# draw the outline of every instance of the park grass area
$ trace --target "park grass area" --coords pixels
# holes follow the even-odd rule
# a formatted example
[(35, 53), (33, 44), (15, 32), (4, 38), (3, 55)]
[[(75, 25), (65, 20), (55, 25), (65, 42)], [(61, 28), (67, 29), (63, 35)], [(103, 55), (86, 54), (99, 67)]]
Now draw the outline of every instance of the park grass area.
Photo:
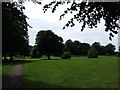
[(2, 63), (2, 75), (7, 75), (8, 72), (12, 69), (13, 65), (14, 64), (8, 64)]
[(23, 81), (23, 88), (117, 88), (118, 86), (118, 58), (114, 56), (99, 56), (99, 58), (95, 58), (79, 57), (73, 57), (70, 59), (61, 59), (57, 57), (52, 57), (52, 60), (41, 59), (39, 60), (35, 60), (35, 62), (29, 63), (25, 63), (23, 66), (23, 76), (24, 74)]

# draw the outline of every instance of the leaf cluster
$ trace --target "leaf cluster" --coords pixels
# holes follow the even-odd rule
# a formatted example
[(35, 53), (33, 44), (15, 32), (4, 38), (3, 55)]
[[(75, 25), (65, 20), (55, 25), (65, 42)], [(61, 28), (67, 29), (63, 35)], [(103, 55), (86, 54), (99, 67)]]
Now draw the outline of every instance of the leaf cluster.
[(110, 34), (109, 32), (109, 38), (111, 41), (113, 36), (114, 38), (114, 34), (117, 34), (118, 33), (118, 29), (120, 28), (118, 24), (117, 25), (117, 20), (119, 20), (120, 14), (120, 2), (79, 2), (73, 1), (73, 2), (68, 0), (66, 1), (54, 1), (49, 4), (46, 4), (43, 8), (44, 12), (48, 10), (48, 9), (52, 9), (53, 14), (54, 12), (59, 5), (64, 5), (65, 3), (70, 4), (71, 4), (69, 8), (68, 7), (60, 17), (60, 20), (65, 17), (66, 14), (72, 14), (73, 12), (77, 12), (77, 14), (74, 14), (73, 18), (72, 18), (67, 22), (63, 28), (64, 30), (67, 27), (71, 27), (75, 26), (74, 20), (76, 20), (80, 23), (83, 23), (81, 30), (82, 32), (87, 25), (89, 28), (93, 28), (93, 27), (97, 28), (97, 24), (100, 23), (101, 19), (104, 19), (105, 23), (105, 31), (108, 32), (109, 30)]

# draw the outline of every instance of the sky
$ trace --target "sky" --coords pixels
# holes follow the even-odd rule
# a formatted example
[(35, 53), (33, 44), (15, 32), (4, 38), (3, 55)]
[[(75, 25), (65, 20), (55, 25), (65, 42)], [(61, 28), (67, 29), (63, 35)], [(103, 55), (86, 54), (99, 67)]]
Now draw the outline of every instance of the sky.
[(44, 2), (42, 2), (42, 5), (36, 4), (35, 4), (32, 2), (25, 2), (24, 4), (25, 8), (24, 12), (26, 16), (27, 15), (29, 19), (27, 19), (27, 21), (32, 27), (33, 28), (28, 28), (29, 40), (29, 44), (33, 46), (34, 44), (35, 46), (35, 40), (37, 33), (41, 30), (52, 30), (54, 33), (63, 38), (64, 42), (69, 39), (73, 40), (71, 41), (77, 40), (81, 42), (82, 43), (89, 43), (91, 45), (95, 42), (100, 42), (100, 44), (104, 46), (110, 43), (111, 43), (116, 46), (116, 52), (118, 48), (118, 35), (115, 35), (114, 39), (113, 37), (111, 42), (109, 39), (109, 32), (105, 32), (104, 21), (105, 20), (101, 20), (101, 23), (99, 23), (97, 28), (90, 29), (87, 27), (81, 32), (82, 23), (77, 23), (79, 22), (75, 21), (75, 26), (73, 27), (67, 27), (66, 29), (62, 29), (63, 27), (67, 22), (69, 20), (73, 17), (73, 14), (69, 14), (65, 15), (65, 17), (61, 20), (59, 20), (61, 13), (62, 15), (65, 9), (66, 11), (67, 7), (70, 7), (70, 5), (65, 5), (57, 7), (57, 9), (54, 14), (52, 13), (50, 8), (45, 14), (42, 9), (45, 4), (49, 3), (49, 0), (44, 0)]

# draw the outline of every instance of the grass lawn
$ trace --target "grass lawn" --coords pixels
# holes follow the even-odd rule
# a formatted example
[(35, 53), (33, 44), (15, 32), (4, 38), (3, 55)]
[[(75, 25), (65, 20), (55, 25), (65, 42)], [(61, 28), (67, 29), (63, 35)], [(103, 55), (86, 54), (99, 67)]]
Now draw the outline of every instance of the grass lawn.
[(2, 63), (2, 75), (7, 75), (8, 72), (12, 69), (13, 65), (14, 64), (8, 64)]
[(70, 59), (61, 59), (60, 61), (60, 58), (52, 57), (52, 60), (45, 60), (41, 59), (35, 60), (35, 62), (23, 64), (23, 76), (24, 74), (23, 81), (23, 87), (26, 88), (57, 88), (55, 87), (64, 88), (117, 88), (118, 86), (118, 58), (114, 56), (101, 56), (98, 58), (89, 58), (89, 59), (86, 57), (73, 57)]

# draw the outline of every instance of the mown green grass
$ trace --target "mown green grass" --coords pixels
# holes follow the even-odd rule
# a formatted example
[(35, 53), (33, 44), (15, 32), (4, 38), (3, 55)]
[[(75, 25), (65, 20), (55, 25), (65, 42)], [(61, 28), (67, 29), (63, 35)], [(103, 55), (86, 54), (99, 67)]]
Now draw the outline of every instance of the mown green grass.
[(36, 60), (35, 62), (29, 63), (25, 63), (23, 66), (23, 76), (24, 74), (23, 81), (23, 87), (26, 88), (57, 88), (55, 87), (64, 88), (117, 88), (118, 86), (118, 58), (114, 56), (101, 56), (98, 58), (89, 58), (89, 59), (86, 57), (73, 57), (70, 59), (64, 59), (64, 60), (57, 57), (52, 57), (52, 60), (46, 60), (40, 59), (42, 60)]
[(14, 64), (9, 64), (5, 65), (7, 64), (2, 64), (2, 75), (7, 75), (8, 72), (12, 69), (13, 65)]

